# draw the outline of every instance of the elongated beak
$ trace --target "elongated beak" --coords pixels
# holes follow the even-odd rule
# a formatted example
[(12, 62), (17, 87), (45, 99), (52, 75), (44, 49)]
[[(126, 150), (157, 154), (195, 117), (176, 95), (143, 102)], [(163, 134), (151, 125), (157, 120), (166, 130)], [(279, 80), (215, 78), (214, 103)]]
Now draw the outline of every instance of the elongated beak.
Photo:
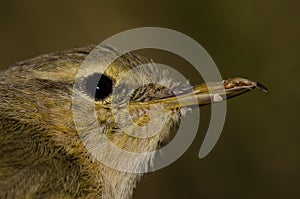
[(237, 77), (238, 78), (233, 78), (225, 80), (221, 82), (213, 82), (202, 84), (195, 86), (191, 89), (187, 89), (179, 91), (176, 95), (164, 98), (146, 102), (141, 102), (137, 104), (145, 106), (153, 104), (158, 104), (162, 105), (167, 109), (174, 109), (176, 108), (193, 106), (197, 105), (202, 106), (218, 102), (221, 102), (231, 98), (235, 97), (252, 90), (257, 89), (265, 93), (269, 92), (265, 86), (258, 82), (243, 78)]
[(269, 91), (264, 85), (258, 82), (243, 78), (233, 78), (222, 81), (224, 82), (215, 83), (215, 82), (203, 84), (194, 87), (194, 92), (193, 92), (197, 97), (199, 106), (201, 106), (217, 102), (226, 101), (224, 100), (229, 99), (250, 91), (254, 89), (257, 89), (265, 93), (268, 93)]

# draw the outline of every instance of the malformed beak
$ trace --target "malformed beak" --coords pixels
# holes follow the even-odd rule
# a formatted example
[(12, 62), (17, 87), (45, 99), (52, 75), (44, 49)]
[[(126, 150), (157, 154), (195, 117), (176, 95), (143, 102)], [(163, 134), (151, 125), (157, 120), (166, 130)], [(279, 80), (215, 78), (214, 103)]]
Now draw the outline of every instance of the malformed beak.
[(225, 80), (222, 82), (215, 82), (203, 84), (194, 87), (194, 92), (193, 92), (197, 97), (199, 106), (201, 106), (217, 102), (219, 102), (235, 97), (252, 90), (257, 89), (265, 93), (269, 92), (267, 88), (263, 85), (261, 83), (243, 78), (233, 78)]
[(242, 94), (252, 90), (256, 88), (257, 89), (265, 93), (269, 92), (267, 88), (258, 82), (239, 77), (237, 78), (233, 78), (225, 80), (221, 82), (212, 82), (198, 85), (193, 87), (193, 89), (189, 89), (181, 90), (176, 93), (176, 96), (172, 96), (161, 99), (151, 100), (153, 101), (141, 102), (137, 104), (145, 106), (149, 105), (159, 104), (165, 107), (165, 109), (174, 109), (182, 107), (191, 107), (197, 105), (202, 106), (218, 102), (224, 101)]

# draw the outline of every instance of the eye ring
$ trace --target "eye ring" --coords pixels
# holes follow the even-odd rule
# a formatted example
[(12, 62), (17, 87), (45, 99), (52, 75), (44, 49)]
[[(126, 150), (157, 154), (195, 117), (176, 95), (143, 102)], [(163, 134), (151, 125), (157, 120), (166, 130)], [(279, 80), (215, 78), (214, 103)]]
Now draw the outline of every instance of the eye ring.
[(84, 88), (86, 93), (92, 98), (96, 101), (101, 101), (110, 96), (113, 90), (113, 80), (107, 76), (101, 73), (96, 73), (86, 77), (86, 79), (84, 81)]

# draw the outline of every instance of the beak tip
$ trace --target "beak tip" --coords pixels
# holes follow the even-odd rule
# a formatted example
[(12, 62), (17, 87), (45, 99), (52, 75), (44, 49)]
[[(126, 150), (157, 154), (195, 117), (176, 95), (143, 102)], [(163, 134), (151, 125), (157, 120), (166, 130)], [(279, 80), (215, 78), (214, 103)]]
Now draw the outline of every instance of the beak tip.
[(256, 82), (256, 88), (261, 91), (265, 93), (269, 93), (269, 89), (264, 86), (264, 85), (259, 82)]

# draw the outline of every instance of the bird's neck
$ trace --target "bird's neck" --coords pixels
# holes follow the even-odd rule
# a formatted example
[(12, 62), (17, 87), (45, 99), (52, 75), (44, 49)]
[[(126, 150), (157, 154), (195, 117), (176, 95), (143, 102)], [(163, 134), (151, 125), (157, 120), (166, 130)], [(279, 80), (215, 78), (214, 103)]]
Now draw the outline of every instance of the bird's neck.
[(132, 198), (132, 195), (138, 181), (139, 181), (143, 174), (128, 173), (119, 171), (109, 168), (104, 168), (103, 172), (102, 173), (102, 181), (105, 181), (101, 184), (103, 184), (102, 191), (103, 195), (102, 198), (105, 199), (117, 198), (128, 199)]

